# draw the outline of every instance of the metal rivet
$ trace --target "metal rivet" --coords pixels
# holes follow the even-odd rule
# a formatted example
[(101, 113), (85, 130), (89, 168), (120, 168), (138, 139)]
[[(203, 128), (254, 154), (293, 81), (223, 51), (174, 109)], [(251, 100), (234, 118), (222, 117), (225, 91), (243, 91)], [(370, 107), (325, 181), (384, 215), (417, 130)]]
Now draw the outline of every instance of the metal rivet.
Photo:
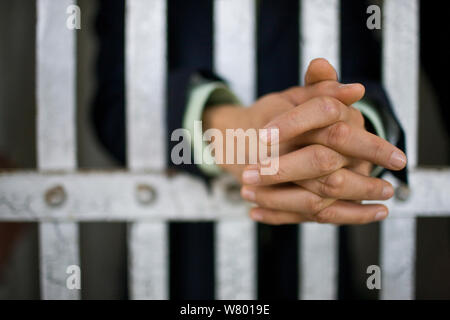
[(233, 203), (237, 203), (242, 202), (242, 199), (240, 193), (240, 185), (232, 183), (226, 185), (225, 190), (226, 196), (229, 201)]
[(63, 187), (59, 185), (49, 189), (45, 194), (45, 200), (48, 206), (53, 207), (58, 207), (62, 205), (63, 205), (66, 200), (67, 196), (65, 191)]
[(404, 184), (401, 184), (396, 188), (395, 193), (396, 199), (400, 201), (407, 201), (409, 198), (411, 194), (411, 190), (408, 185)]
[(153, 187), (150, 186), (146, 184), (139, 184), (136, 189), (136, 197), (138, 202), (143, 205), (148, 205), (155, 201), (156, 199), (156, 192)]

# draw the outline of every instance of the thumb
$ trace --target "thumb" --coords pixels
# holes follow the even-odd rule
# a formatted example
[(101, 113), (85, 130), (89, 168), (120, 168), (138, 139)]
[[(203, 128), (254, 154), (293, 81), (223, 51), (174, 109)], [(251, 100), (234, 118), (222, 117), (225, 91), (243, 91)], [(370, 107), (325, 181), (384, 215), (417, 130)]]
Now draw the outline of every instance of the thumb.
[[(315, 84), (326, 81), (331, 81), (335, 84), (327, 84), (331, 86), (337, 86), (337, 90), (334, 96), (340, 101), (346, 105), (350, 105), (360, 100), (365, 95), (365, 89), (363, 85), (357, 83), (346, 85), (340, 85), (337, 81), (337, 73), (333, 66), (324, 58), (318, 58), (311, 61), (309, 66), (305, 75), (305, 85), (315, 89)], [(317, 91), (313, 90), (316, 96), (325, 94), (320, 92), (320, 86), (317, 86)]]
[(315, 83), (328, 80), (336, 81), (338, 80), (337, 73), (333, 66), (324, 58), (318, 58), (311, 61), (306, 72), (305, 77), (305, 86), (316, 84)]

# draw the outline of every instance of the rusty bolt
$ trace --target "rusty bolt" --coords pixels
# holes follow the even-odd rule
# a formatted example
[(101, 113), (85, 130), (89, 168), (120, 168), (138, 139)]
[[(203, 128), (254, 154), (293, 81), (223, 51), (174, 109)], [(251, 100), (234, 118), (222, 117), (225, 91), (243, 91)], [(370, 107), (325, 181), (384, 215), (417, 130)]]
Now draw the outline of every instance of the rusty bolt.
[(139, 184), (136, 189), (136, 197), (138, 202), (143, 205), (148, 205), (155, 201), (156, 197), (156, 192), (152, 186), (145, 184)]
[(403, 202), (408, 200), (411, 194), (411, 190), (407, 184), (401, 184), (396, 188), (395, 193), (396, 199)]
[(242, 199), (240, 195), (240, 186), (236, 184), (232, 183), (226, 185), (225, 190), (226, 196), (229, 201), (233, 203), (238, 203), (242, 201)]
[(53, 207), (58, 207), (62, 205), (63, 205), (66, 200), (67, 196), (65, 191), (63, 187), (60, 185), (58, 185), (47, 190), (45, 194), (45, 200), (48, 206)]

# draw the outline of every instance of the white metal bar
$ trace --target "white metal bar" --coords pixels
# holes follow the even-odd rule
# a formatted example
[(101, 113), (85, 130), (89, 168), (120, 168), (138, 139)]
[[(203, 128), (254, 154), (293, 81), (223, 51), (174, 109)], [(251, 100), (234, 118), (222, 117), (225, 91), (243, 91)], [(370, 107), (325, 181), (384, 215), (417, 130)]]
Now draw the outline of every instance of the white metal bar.
[(415, 258), (416, 230), (416, 218), (408, 218), (406, 219), (388, 219), (382, 222), (381, 239), (381, 271), (382, 279), (381, 298), (386, 300), (395, 299), (414, 299)]
[[(106, 172), (83, 172), (66, 174), (62, 173), (47, 174), (34, 172), (0, 173), (0, 221), (37, 221), (41, 220), (62, 221), (140, 221), (195, 220), (218, 220), (247, 219), (246, 213), (249, 206), (244, 202), (230, 203), (227, 197), (227, 190), (225, 186), (218, 186), (212, 196), (201, 181), (183, 173), (169, 178), (163, 174), (116, 172)], [(386, 203), (390, 209), (390, 217), (400, 219), (420, 216), (427, 217), (450, 216), (450, 199), (448, 192), (450, 185), (450, 170), (430, 170), (412, 171), (410, 175), (411, 184), (415, 186), (410, 199), (406, 202), (392, 200)], [(48, 207), (44, 198), (48, 189), (60, 184), (68, 195), (63, 207)], [(144, 205), (137, 201), (136, 186), (141, 185), (153, 186), (157, 195), (154, 201)]]
[(418, 71), (419, 55), (418, 51), (419, 37), (419, 5), (417, 0), (385, 0), (383, 11), (384, 17), (382, 31), (383, 29), (383, 80), (391, 100), (396, 113), (405, 131), (406, 139), (408, 162), (409, 167), (413, 168), (417, 165), (418, 123)]
[[(75, 2), (68, 0), (57, 1), (53, 0), (37, 0), (37, 7), (37, 122), (38, 166), (40, 170), (74, 170), (76, 165), (75, 118), (75, 31), (66, 28), (66, 8)], [(40, 225), (40, 260), (41, 290), (43, 299), (78, 299), (80, 295), (80, 290), (67, 288), (66, 279), (69, 275), (65, 272), (69, 265), (79, 265), (78, 230), (78, 225), (74, 223), (59, 223), (43, 222)]]
[[(164, 170), (166, 163), (166, 141), (165, 110), (166, 58), (166, 16), (167, 7), (166, 0), (126, 0), (126, 67), (127, 101), (127, 150), (128, 166), (132, 171), (149, 170), (147, 169)], [(131, 297), (141, 299), (168, 299), (168, 280), (167, 249), (168, 233), (166, 224), (158, 221), (151, 224), (144, 224), (138, 223), (130, 225), (128, 242), (130, 252), (129, 271)], [(152, 187), (144, 186), (142, 192), (149, 193)], [(136, 185), (135, 192), (139, 192), (140, 186)], [(149, 194), (146, 196), (158, 196)]]
[[(80, 266), (79, 261), (79, 246), (78, 248), (79, 238), (78, 225), (74, 223), (56, 222), (44, 222), (39, 224), (40, 261), (41, 291), (44, 299), (61, 300), (75, 300), (80, 299), (80, 290), (68, 287), (66, 283), (70, 276), (78, 276), (75, 274), (68, 273), (68, 267), (73, 265)], [(80, 278), (75, 281), (80, 281)]]
[[(300, 284), (300, 299), (335, 299), (337, 292), (337, 227), (327, 225), (305, 224), (301, 227), (300, 256), (301, 269)], [(300, 29), (301, 39), (300, 43), (301, 61), (301, 78), (303, 82), (304, 75), (311, 60), (319, 57), (326, 58), (339, 72), (339, 44), (340, 40), (339, 27), (339, 0), (302, 0), (300, 7), (300, 18), (301, 24)]]
[(166, 143), (167, 139), (165, 113), (166, 53), (166, 0), (126, 0), (126, 52), (127, 128), (127, 145), (128, 165), (133, 170), (164, 169), (166, 164)]
[[(231, 88), (247, 106), (254, 101), (256, 90), (256, 16), (254, 0), (216, 0), (214, 4), (214, 59), (216, 72), (228, 80)], [(216, 297), (220, 299), (256, 299), (256, 279), (255, 275), (256, 269), (255, 259), (256, 249), (256, 230), (253, 222), (246, 220), (238, 221), (222, 221), (217, 224), (215, 246), (216, 244)], [(231, 206), (229, 214), (234, 211), (243, 212)], [(245, 212), (241, 217), (246, 217)]]
[(256, 23), (255, 0), (216, 0), (214, 4), (214, 52), (215, 70), (221, 76), (230, 81), (230, 87), (246, 105), (253, 102), (256, 92), (255, 80), (256, 76)]
[(37, 48), (37, 76), (36, 80), (37, 92), (37, 121), (38, 165), (41, 170), (52, 170), (56, 169), (63, 170), (72, 170), (76, 167), (75, 142), (75, 70), (75, 32), (66, 28), (66, 8), (74, 2), (70, 0), (57, 1), (51, 0), (37, 0), (37, 38), (36, 42)]
[(300, 290), (300, 298), (305, 300), (314, 299), (336, 299), (337, 291), (337, 269), (338, 265), (337, 244), (337, 228), (331, 225), (312, 224), (304, 224), (300, 232), (301, 255)]
[(336, 0), (301, 0), (300, 9), (300, 32), (301, 36), (300, 43), (300, 49), (301, 81), (303, 81), (304, 75), (311, 60), (318, 58), (326, 58), (339, 73), (340, 63), (339, 45), (340, 41), (340, 18), (339, 20), (340, 1)]
[(256, 250), (256, 227), (254, 223), (248, 219), (243, 219), (217, 223), (216, 232), (216, 265), (218, 268), (216, 270), (216, 299), (236, 299), (238, 300), (243, 299), (247, 300), (256, 298)]
[(169, 266), (168, 245), (169, 241), (168, 237), (167, 224), (151, 223), (135, 223), (130, 225), (130, 236), (129, 240), (131, 253), (130, 260), (130, 268), (133, 272), (129, 274), (130, 280), (132, 299), (167, 299), (168, 295), (168, 272)]
[[(405, 131), (409, 170), (414, 169), (417, 165), (418, 141), (418, 71), (419, 55), (418, 51), (419, 37), (419, 4), (417, 0), (385, 0), (383, 11), (384, 15), (383, 38), (383, 81), (393, 104), (394, 109)], [(410, 299), (414, 298), (415, 244), (415, 219), (390, 219), (383, 222), (381, 249), (383, 283), (382, 299)], [(429, 202), (426, 198), (430, 191), (426, 189), (432, 187), (428, 184), (420, 185), (415, 179), (411, 179), (412, 192), (417, 196), (411, 198), (403, 205), (415, 213), (420, 213), (419, 208), (413, 206), (413, 202), (418, 201), (419, 196), (425, 202)], [(392, 217), (401, 216), (399, 212), (391, 209)], [(445, 191), (449, 189), (438, 184), (434, 187), (441, 188)], [(449, 207), (441, 207), (443, 211)]]

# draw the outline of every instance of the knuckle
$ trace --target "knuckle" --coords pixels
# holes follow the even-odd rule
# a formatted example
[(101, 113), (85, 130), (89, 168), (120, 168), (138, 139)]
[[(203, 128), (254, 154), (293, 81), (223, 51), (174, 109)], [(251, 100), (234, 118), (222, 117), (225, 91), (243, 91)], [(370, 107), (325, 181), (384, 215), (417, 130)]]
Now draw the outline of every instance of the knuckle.
[(330, 208), (326, 208), (315, 215), (315, 222), (323, 224), (326, 223), (333, 223), (336, 219), (336, 212), (334, 209)]
[(321, 190), (323, 195), (334, 198), (340, 196), (342, 188), (344, 185), (345, 181), (345, 177), (343, 173), (339, 171), (337, 171), (325, 177)]
[(333, 173), (326, 177), (325, 184), (331, 187), (332, 188), (336, 188), (336, 189), (340, 188), (344, 185), (345, 181), (345, 175), (343, 171), (337, 171)]
[(280, 99), (281, 95), (282, 94), (274, 93), (270, 93), (263, 96), (259, 99), (262, 102), (272, 102), (272, 101)]
[(286, 114), (288, 123), (293, 125), (298, 123), (299, 116), (301, 116), (299, 110), (299, 108), (294, 108), (291, 110)]
[(317, 145), (313, 152), (313, 165), (319, 172), (320, 173), (327, 173), (331, 171), (337, 167), (338, 163), (338, 159), (337, 154), (333, 151), (325, 147)]
[(325, 202), (321, 197), (315, 196), (317, 197), (313, 197), (309, 198), (308, 203), (309, 210), (314, 214), (318, 213), (325, 208)]
[(328, 136), (327, 140), (329, 145), (334, 146), (341, 146), (345, 144), (347, 142), (350, 135), (351, 128), (345, 123), (343, 122), (339, 122), (331, 126), (328, 130)]
[(298, 100), (297, 97), (300, 93), (301, 94), (303, 89), (301, 87), (297, 86), (294, 86), (280, 92), (279, 96), (293, 103), (294, 103)]
[(328, 118), (337, 120), (340, 116), (340, 109), (336, 99), (333, 98), (328, 96), (322, 96), (318, 98), (317, 97), (318, 104), (320, 108), (322, 113), (326, 115)]

